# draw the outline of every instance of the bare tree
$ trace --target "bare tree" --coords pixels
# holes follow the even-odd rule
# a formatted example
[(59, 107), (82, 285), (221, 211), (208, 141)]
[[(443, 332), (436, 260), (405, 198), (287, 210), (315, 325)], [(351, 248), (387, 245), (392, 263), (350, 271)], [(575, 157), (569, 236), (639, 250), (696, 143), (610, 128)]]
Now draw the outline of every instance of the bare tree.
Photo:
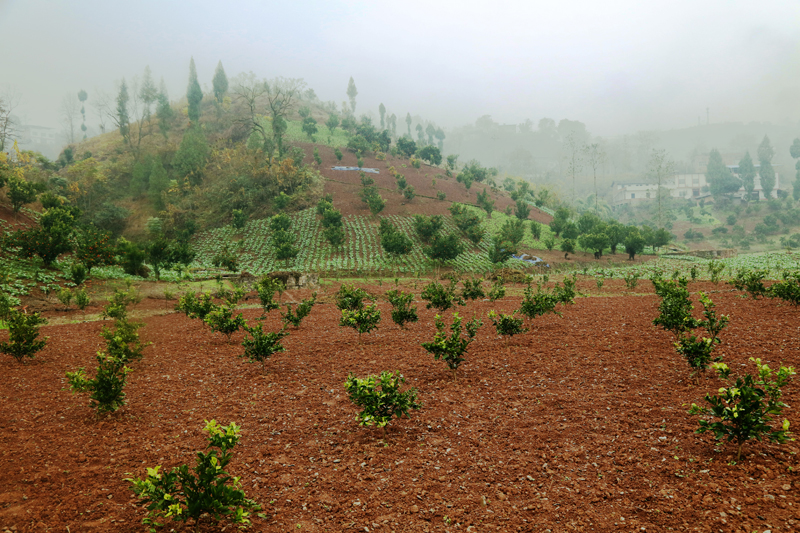
[(106, 124), (105, 122), (106, 118), (114, 113), (113, 99), (108, 92), (95, 89), (93, 93), (94, 95), (91, 104), (94, 109), (95, 110), (99, 120), (99, 127), (102, 133), (106, 133)]
[(576, 135), (574, 131), (568, 134), (565, 140), (565, 147), (567, 151), (566, 155), (568, 171), (572, 178), (572, 202), (574, 208), (576, 193), (576, 175), (582, 171), (583, 167), (583, 163), (582, 154), (584, 150), (584, 147)]
[[(280, 157), (284, 152), (282, 138), (286, 128), (286, 120), (306, 86), (305, 82), (301, 79), (283, 78), (276, 78), (270, 81), (258, 80), (254, 74), (250, 73), (245, 75), (240, 75), (234, 80), (233, 87), (234, 98), (244, 107), (244, 114), (239, 118), (239, 122), (244, 124), (261, 138), (263, 148), (269, 159), (276, 146)], [(260, 117), (265, 114), (269, 115), (271, 119), (271, 133), (266, 129)]]
[(307, 85), (304, 80), (297, 78), (286, 78), (278, 77), (269, 82), (265, 82), (267, 89), (267, 107), (272, 119), (272, 126), (273, 132), (277, 145), (279, 156), (283, 155), (283, 149), (282, 136), (286, 129), (286, 118), (292, 110), (296, 100)]
[(665, 150), (661, 150), (653, 149), (651, 153), (647, 169), (647, 174), (649, 178), (657, 183), (657, 222), (659, 228), (663, 228), (662, 204), (663, 190), (662, 185), (666, 179), (674, 173), (674, 163), (667, 155)]
[(75, 92), (71, 92), (64, 95), (62, 99), (60, 108), (61, 114), (62, 133), (67, 143), (71, 144), (76, 142), (76, 130), (78, 126), (78, 117), (81, 105), (77, 97)]
[(0, 94), (0, 151), (4, 151), (7, 144), (20, 135), (20, 125), (15, 115), (13, 114), (14, 110), (19, 104), (21, 96), (15, 91), (9, 87), (3, 90)]
[(593, 144), (585, 146), (585, 152), (587, 161), (591, 167), (593, 172), (595, 201), (595, 215), (598, 211), (598, 197), (596, 176), (598, 168), (600, 168), (604, 161), (606, 156), (605, 152), (601, 146), (597, 143), (593, 143)]
[(136, 77), (132, 79), (130, 91), (131, 96), (128, 111), (130, 119), (130, 132), (129, 142), (136, 158), (138, 158), (140, 152), (142, 140), (152, 133), (152, 107), (157, 98), (158, 92), (152, 78), (149, 66), (145, 68), (143, 79), (141, 81)]
[(269, 160), (274, 149), (272, 142), (272, 134), (264, 127), (260, 111), (263, 107), (268, 89), (266, 82), (262, 80), (258, 80), (252, 72), (235, 77), (233, 81), (233, 93), (235, 102), (245, 109), (238, 113), (237, 121), (249, 129), (251, 137), (254, 133), (260, 137), (263, 150)]

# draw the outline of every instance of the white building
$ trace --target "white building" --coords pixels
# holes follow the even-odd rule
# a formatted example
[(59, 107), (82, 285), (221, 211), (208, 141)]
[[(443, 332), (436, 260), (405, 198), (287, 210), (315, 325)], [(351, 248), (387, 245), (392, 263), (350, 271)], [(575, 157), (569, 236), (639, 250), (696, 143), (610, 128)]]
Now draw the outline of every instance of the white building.
[(56, 129), (32, 125), (22, 125), (20, 128), (20, 134), (17, 139), (18, 145), (20, 149), (37, 151), (54, 160), (58, 155), (60, 148), (59, 138)]
[[(703, 199), (710, 202), (711, 198), (705, 174), (676, 174), (666, 180), (662, 186), (672, 198), (699, 201)], [(613, 192), (612, 206), (616, 207), (625, 204), (634, 204), (641, 201), (648, 201), (656, 198), (657, 190), (657, 184), (652, 182), (626, 182), (622, 183), (612, 182)], [(759, 201), (766, 198), (762, 188), (759, 175), (757, 174), (754, 181), (755, 185), (754, 194), (758, 194)], [(772, 198), (777, 198), (780, 187), (780, 180), (779, 175), (776, 171), (775, 186), (771, 193)], [(735, 193), (733, 197), (743, 199), (746, 193), (742, 186), (739, 191)], [(738, 177), (738, 165), (728, 165), (729, 169)]]
[[(704, 174), (676, 174), (665, 180), (662, 184), (662, 188), (666, 190), (670, 196), (674, 198), (693, 199), (697, 200), (708, 197), (707, 181)], [(630, 182), (620, 183), (614, 182), (612, 186), (614, 190), (612, 205), (616, 207), (623, 204), (631, 204), (656, 198), (658, 185), (652, 182)]]

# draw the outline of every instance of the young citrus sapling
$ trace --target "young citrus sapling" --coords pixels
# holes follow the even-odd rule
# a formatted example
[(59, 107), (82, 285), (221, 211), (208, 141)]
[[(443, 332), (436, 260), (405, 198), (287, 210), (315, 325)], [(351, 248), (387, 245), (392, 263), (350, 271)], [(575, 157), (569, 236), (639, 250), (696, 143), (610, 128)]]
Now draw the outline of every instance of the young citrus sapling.
[[(789, 421), (785, 419), (779, 429), (773, 428), (771, 424), (774, 418), (780, 416), (786, 404), (781, 401), (782, 389), (796, 373), (794, 368), (781, 366), (776, 373), (759, 359), (749, 358), (757, 365), (757, 377), (750, 374), (737, 378), (732, 386), (720, 388), (719, 395), (706, 394), (705, 399), (711, 407), (701, 407), (696, 404), (692, 404), (689, 414), (720, 419), (714, 420), (701, 419), (696, 433), (712, 432), (717, 440), (734, 441), (737, 445), (737, 462), (741, 459), (742, 446), (749, 440), (765, 438), (770, 441), (780, 444), (790, 440)], [(730, 368), (722, 362), (711, 365), (716, 369), (723, 380), (730, 382)]]
[(394, 417), (399, 418), (403, 416), (409, 417), (409, 410), (417, 410), (421, 408), (421, 404), (417, 402), (417, 390), (413, 388), (401, 391), (401, 387), (405, 382), (404, 377), (398, 372), (383, 371), (379, 376), (371, 375), (365, 378), (359, 378), (351, 373), (345, 382), (345, 388), (351, 401), (362, 410), (357, 416), (360, 426), (376, 426), (382, 428), (384, 437), (386, 437), (386, 427)]
[(435, 315), (435, 322), (437, 331), (432, 342), (421, 344), (424, 349), (433, 355), (436, 360), (442, 359), (447, 364), (453, 375), (453, 379), (457, 381), (457, 370), (464, 360), (464, 356), (469, 345), (474, 339), (476, 334), (482, 323), (479, 319), (474, 318), (466, 324), (466, 337), (462, 337), (462, 319), (457, 313), (453, 313), (453, 324), (450, 326), (451, 334), (446, 334), (444, 321), (440, 315)]

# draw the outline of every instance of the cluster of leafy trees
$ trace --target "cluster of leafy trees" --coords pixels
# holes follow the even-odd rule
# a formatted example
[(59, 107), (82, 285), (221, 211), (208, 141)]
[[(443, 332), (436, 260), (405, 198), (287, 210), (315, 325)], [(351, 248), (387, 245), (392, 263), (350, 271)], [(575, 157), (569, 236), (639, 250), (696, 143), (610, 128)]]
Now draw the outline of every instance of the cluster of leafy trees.
[(597, 215), (590, 211), (585, 211), (576, 221), (572, 220), (570, 210), (564, 206), (557, 210), (550, 224), (550, 228), (556, 236), (562, 238), (562, 251), (573, 252), (576, 243), (585, 250), (594, 252), (598, 259), (606, 249), (610, 249), (612, 254), (616, 253), (617, 246), (623, 245), (631, 260), (643, 251), (645, 246), (650, 246), (657, 249), (666, 245), (673, 239), (672, 234), (664, 228), (656, 229), (648, 225), (638, 227), (631, 225), (624, 225), (616, 220), (604, 221)]

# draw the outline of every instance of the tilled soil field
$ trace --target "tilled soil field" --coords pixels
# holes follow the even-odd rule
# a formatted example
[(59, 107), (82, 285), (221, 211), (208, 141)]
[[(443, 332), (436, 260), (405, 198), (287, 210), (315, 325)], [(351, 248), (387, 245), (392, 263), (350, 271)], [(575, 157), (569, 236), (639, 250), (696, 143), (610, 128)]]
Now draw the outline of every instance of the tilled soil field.
[[(139, 305), (148, 312), (139, 335), (150, 344), (128, 378), (127, 405), (111, 416), (97, 418), (84, 395), (72, 395), (66, 388), (65, 372), (84, 367), (93, 375), (103, 321), (45, 326), (49, 346), (25, 366), (10, 358), (0, 359), (0, 444), (0, 531), (147, 531), (140, 521), (145, 515), (124, 478), (145, 476), (147, 466), (194, 463), (195, 452), (205, 447), (204, 420), (238, 423), (243, 434), (228, 470), (241, 478), (247, 494), (263, 506), (267, 519), (254, 518), (252, 531), (797, 531), (800, 527), (800, 501), (796, 442), (780, 446), (752, 441), (740, 462), (735, 463), (735, 445), (715, 443), (711, 435), (696, 435), (697, 422), (686, 409), (724, 384), (710, 373), (693, 384), (686, 363), (674, 352), (671, 335), (651, 325), (658, 305), (648, 281), (634, 295), (626, 292), (619, 281), (607, 281), (601, 292), (588, 280), (578, 287), (593, 296), (579, 298), (559, 316), (536, 318), (529, 333), (512, 338), (508, 351), (485, 316), (491, 308), (509, 312), (519, 306), (519, 295), (498, 302), (478, 301), (458, 309), (460, 315), (485, 319), (455, 382), (443, 362), (436, 361), (419, 346), (432, 338), (434, 313), (419, 303), (420, 321), (402, 331), (390, 321), (388, 303), (380, 301), (384, 322), (359, 345), (356, 332), (341, 328), (330, 288), (303, 324), (285, 339), (286, 349), (262, 366), (242, 360), (241, 333), (230, 344), (196, 320), (163, 309), (164, 302)], [(755, 370), (748, 357), (760, 357), (771, 365), (800, 366), (799, 310), (775, 300), (749, 300), (721, 285), (693, 283), (690, 290), (709, 290), (719, 312), (732, 316), (719, 349), (735, 374)], [(389, 425), (386, 443), (380, 430), (359, 427), (342, 384), (349, 373), (376, 374), (383, 370), (399, 370), (419, 393), (422, 409)], [(786, 415), (794, 427), (800, 426), (800, 381), (785, 387)], [(169, 523), (163, 531), (191, 531), (191, 525)], [(284, 300), (306, 298), (308, 291), (285, 293)], [(265, 323), (276, 330), (280, 319), (274, 311)], [(260, 309), (244, 309), (248, 321), (260, 316)], [(369, 287), (378, 294), (390, 287)], [(209, 524), (202, 531), (220, 531)]]

